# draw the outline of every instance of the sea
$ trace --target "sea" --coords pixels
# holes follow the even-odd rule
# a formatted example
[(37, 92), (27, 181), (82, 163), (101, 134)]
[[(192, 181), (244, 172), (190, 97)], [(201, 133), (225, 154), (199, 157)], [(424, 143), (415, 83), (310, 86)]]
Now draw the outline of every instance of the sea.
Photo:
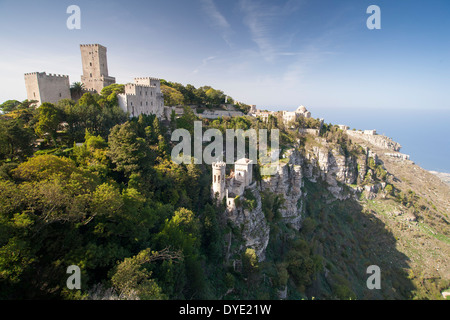
[(324, 123), (343, 124), (352, 128), (364, 130), (376, 129), (378, 134), (382, 134), (389, 137), (402, 145), (400, 152), (410, 155), (410, 159), (426, 170), (450, 173), (450, 108), (442, 109), (421, 110), (395, 109), (388, 110), (384, 109), (371, 109), (321, 108), (323, 109), (311, 110), (313, 118), (324, 118)]

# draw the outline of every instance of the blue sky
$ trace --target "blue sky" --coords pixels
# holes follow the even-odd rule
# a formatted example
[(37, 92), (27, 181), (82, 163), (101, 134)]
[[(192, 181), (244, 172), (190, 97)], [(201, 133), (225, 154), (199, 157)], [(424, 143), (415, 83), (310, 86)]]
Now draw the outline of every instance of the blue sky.
[[(230, 0), (86, 1), (0, 1), (0, 38), (2, 46), (0, 64), (0, 101), (26, 98), (23, 73), (38, 71), (70, 75), (70, 82), (80, 81), (81, 63), (79, 43), (99, 43), (107, 47), (109, 72), (120, 83), (131, 82), (134, 77), (152, 76), (195, 86), (209, 85), (222, 90), (237, 100), (269, 109), (293, 109), (302, 103), (311, 110), (328, 108), (391, 109), (450, 109), (450, 0), (415, 1), (411, 0), (321, 0)], [(66, 28), (67, 6), (77, 4), (81, 10), (81, 30), (70, 30)], [(369, 30), (366, 26), (367, 6), (377, 4), (381, 10), (381, 30)]]

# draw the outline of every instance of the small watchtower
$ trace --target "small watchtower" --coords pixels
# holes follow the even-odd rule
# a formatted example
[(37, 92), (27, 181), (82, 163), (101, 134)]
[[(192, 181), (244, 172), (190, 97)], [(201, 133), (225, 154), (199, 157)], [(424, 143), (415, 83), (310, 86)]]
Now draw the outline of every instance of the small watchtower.
[(213, 199), (218, 193), (218, 200), (222, 202), (222, 200), (226, 194), (225, 193), (225, 172), (226, 164), (223, 162), (214, 162), (212, 165), (212, 193)]
[(245, 158), (242, 158), (235, 162), (235, 171), (234, 176), (237, 181), (241, 181), (244, 185), (244, 187), (245, 187), (249, 186), (252, 182), (252, 175), (253, 177), (252, 169), (253, 161), (249, 159)]

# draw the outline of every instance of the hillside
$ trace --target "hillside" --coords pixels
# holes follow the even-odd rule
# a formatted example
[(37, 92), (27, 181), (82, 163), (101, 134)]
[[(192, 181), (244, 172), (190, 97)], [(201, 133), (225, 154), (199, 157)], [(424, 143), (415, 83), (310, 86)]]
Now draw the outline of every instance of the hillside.
[[(308, 297), (324, 299), (440, 299), (450, 283), (450, 241), (448, 187), (433, 175), (407, 160), (385, 156), (394, 150), (379, 147), (392, 143), (369, 143), (366, 139), (348, 138), (341, 130), (332, 128), (318, 137), (307, 135), (299, 140), (300, 144), (290, 150), (289, 161), (281, 164), (276, 175), (262, 179), (258, 192), (264, 197), (269, 192), (283, 199), (278, 221), (264, 221), (264, 215), (255, 210), (237, 209), (227, 214), (235, 224), (249, 226), (245, 233), (246, 245), (251, 244), (260, 258), (264, 260), (269, 275), (275, 267), (275, 279), (286, 270), (288, 277), (278, 289), (282, 298), (292, 299), (302, 292)], [(382, 290), (368, 290), (366, 286), (366, 269), (371, 264), (382, 268)], [(292, 261), (292, 251), (298, 241), (303, 244), (304, 258)], [(298, 267), (302, 271), (302, 278), (295, 274)], [(266, 227), (261, 226), (270, 226), (270, 233), (262, 232)], [(381, 135), (372, 141), (384, 140)], [(279, 241), (288, 237), (291, 241)], [(299, 226), (300, 233), (294, 233)]]
[(377, 154), (380, 161), (388, 173), (387, 183), (391, 184), (402, 193), (403, 199), (399, 200), (400, 196), (394, 197), (382, 193), (373, 199), (366, 199), (362, 201), (364, 207), (372, 212), (385, 224), (385, 228), (390, 231), (395, 239), (395, 249), (406, 256), (405, 266), (408, 270), (409, 277), (417, 288), (417, 296), (422, 298), (431, 296), (435, 298), (440, 298), (440, 290), (445, 289), (450, 278), (450, 198), (450, 188), (434, 175), (418, 166), (411, 161), (385, 156), (393, 150), (379, 148), (375, 145), (357, 141), (363, 145), (368, 146)]
[[(153, 114), (130, 118), (118, 108), (115, 91), (100, 95), (87, 93), (77, 102), (63, 99), (56, 105), (45, 103), (36, 110), (27, 102), (16, 102), (0, 119), (0, 299), (313, 299), (442, 299), (442, 292), (450, 287), (449, 188), (439, 178), (398, 155), (399, 145), (383, 136), (350, 135), (337, 126), (302, 117), (288, 124), (275, 114), (265, 120), (253, 116), (204, 118), (187, 108), (169, 121), (161, 121)], [(249, 184), (231, 199), (234, 206), (211, 197), (212, 165), (188, 163), (176, 164), (170, 156), (176, 144), (171, 138), (174, 129), (184, 129), (192, 135), (195, 121), (202, 121), (203, 130), (216, 129), (223, 133), (228, 129), (280, 130), (280, 163), (274, 166), (274, 175), (262, 175), (264, 167), (255, 162)], [(71, 290), (66, 286), (67, 266), (76, 265), (81, 269), (81, 290)], [(381, 289), (367, 289), (367, 266), (377, 265), (381, 271)], [(234, 177), (233, 164), (226, 164), (226, 181)]]
[(437, 172), (435, 171), (431, 171), (429, 172), (439, 177), (442, 181), (448, 185), (450, 185), (450, 174), (448, 173)]

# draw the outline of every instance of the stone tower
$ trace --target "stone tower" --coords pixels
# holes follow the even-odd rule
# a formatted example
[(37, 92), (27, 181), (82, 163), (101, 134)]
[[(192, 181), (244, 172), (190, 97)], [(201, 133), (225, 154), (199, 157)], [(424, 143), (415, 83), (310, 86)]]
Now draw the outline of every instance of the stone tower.
[(217, 192), (218, 196), (218, 200), (221, 202), (225, 195), (225, 170), (226, 164), (223, 162), (214, 162), (212, 165), (212, 191), (213, 199), (215, 196)]
[(108, 75), (107, 56), (107, 50), (104, 46), (97, 44), (81, 44), (80, 47), (82, 60), (82, 64), (83, 74), (81, 77), (81, 81), (84, 85), (85, 89), (90, 90), (95, 90), (98, 94), (105, 87), (115, 83), (115, 78)]
[(252, 182), (252, 178), (253, 174), (252, 169), (253, 161), (246, 158), (242, 158), (235, 162), (235, 180), (240, 181), (244, 184), (244, 188), (245, 187), (249, 186)]

